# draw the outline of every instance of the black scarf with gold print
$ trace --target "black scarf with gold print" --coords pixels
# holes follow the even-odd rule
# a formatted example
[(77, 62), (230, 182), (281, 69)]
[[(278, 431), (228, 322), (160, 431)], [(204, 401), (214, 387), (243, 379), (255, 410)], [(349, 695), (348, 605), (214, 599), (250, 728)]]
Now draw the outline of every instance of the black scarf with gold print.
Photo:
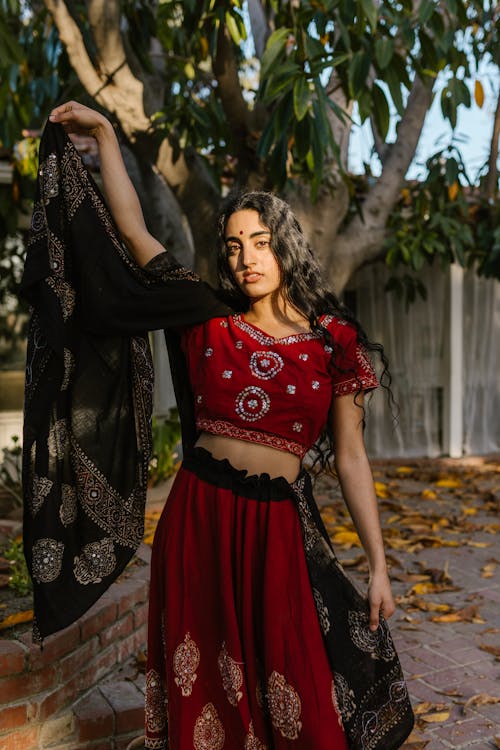
[[(24, 548), (34, 587), (34, 636), (36, 641), (67, 626), (85, 612), (111, 584), (127, 564), (142, 539), (148, 461), (151, 447), (150, 425), (154, 376), (146, 331), (159, 328), (173, 329), (231, 312), (196, 275), (181, 266), (165, 252), (149, 272), (139, 268), (127, 254), (100, 193), (75, 148), (59, 125), (47, 124), (40, 145), (38, 182), (21, 293), (31, 304), (32, 313), (28, 338), (25, 402), (23, 483), (25, 504), (24, 523)], [(176, 357), (176, 332), (169, 337), (172, 354)], [(186, 420), (192, 433), (184, 436), (186, 444), (193, 441), (192, 420)], [(189, 397), (182, 398), (185, 409), (189, 410)]]
[[(38, 641), (74, 622), (98, 599), (125, 567), (142, 539), (148, 463), (151, 446), (150, 425), (154, 374), (146, 331), (165, 328), (185, 450), (195, 443), (193, 403), (186, 365), (179, 344), (178, 329), (232, 312), (203, 281), (164, 252), (142, 269), (127, 254), (101, 194), (60, 125), (47, 124), (40, 145), (38, 184), (21, 293), (32, 304), (27, 355), (23, 456), (24, 512), (24, 548), (34, 587), (34, 641)], [(332, 696), (337, 703), (351, 750), (393, 750), (401, 745), (413, 726), (413, 717), (403, 676), (387, 625), (383, 619), (376, 633), (370, 632), (367, 604), (344, 573), (335, 556), (313, 498), (309, 476), (304, 471), (291, 488), (299, 514), (309, 574), (335, 686)]]

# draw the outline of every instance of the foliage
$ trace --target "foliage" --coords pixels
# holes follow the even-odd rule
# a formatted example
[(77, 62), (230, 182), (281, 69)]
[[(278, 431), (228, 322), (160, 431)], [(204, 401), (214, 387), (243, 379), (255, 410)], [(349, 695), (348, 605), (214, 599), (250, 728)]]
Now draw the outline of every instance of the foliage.
[[(347, 101), (356, 100), (362, 121), (372, 115), (382, 140), (387, 139), (391, 109), (403, 116), (406, 96), (416, 75), (431, 85), (440, 71), (446, 71), (446, 83), (441, 94), (441, 110), (454, 128), (459, 105), (472, 106), (468, 84), (485, 54), (498, 55), (498, 35), (494, 5), (480, 1), (441, 3), (424, 0), (415, 11), (413, 1), (395, 2), (319, 0), (300, 2), (268, 0), (262, 4), (274, 27), (259, 65), (252, 55), (252, 45), (246, 40), (249, 32), (241, 0), (228, 3), (209, 0), (194, 2), (161, 2), (156, 20), (149, 6), (141, 4), (141, 17), (147, 14), (149, 29), (154, 25), (169, 59), (167, 74), (170, 84), (162, 120), (171, 131), (173, 125), (183, 145), (188, 143), (213, 155), (220, 174), (224, 168), (227, 151), (234, 152), (234, 130), (221, 105), (217, 82), (211, 73), (218, 51), (219, 29), (226, 25), (231, 38), (246, 98), (264, 124), (249, 136), (257, 139), (256, 154), (262, 161), (270, 186), (279, 188), (295, 176), (311, 181), (316, 192), (327, 174), (330, 160), (338, 156), (338, 146), (332, 134), (331, 117), (343, 120), (347, 117), (331, 95), (332, 71), (336, 71), (334, 85), (341, 87)], [(148, 38), (143, 35), (142, 57), (147, 57)]]
[[(400, 200), (389, 220), (389, 235), (385, 245), (387, 265), (394, 270), (403, 266), (418, 274), (425, 263), (438, 263), (443, 271), (453, 261), (464, 267), (474, 268), (482, 275), (500, 278), (500, 231), (498, 225), (500, 206), (498, 202), (491, 202), (482, 196), (479, 188), (474, 188), (469, 179), (459, 150), (454, 147), (437, 153), (427, 161), (428, 176), (425, 182), (414, 182), (404, 189)], [(425, 289), (416, 276), (406, 274), (392, 278), (387, 286), (411, 302), (417, 294), (425, 298)]]
[(179, 444), (181, 439), (181, 434), (180, 423), (177, 410), (172, 408), (167, 418), (153, 417), (152, 429), (153, 441), (153, 448), (149, 468), (149, 482), (152, 487), (166, 479), (175, 473), (179, 459), (178, 454), (174, 451)]
[(10, 562), (12, 567), (9, 579), (8, 586), (19, 596), (26, 596), (32, 592), (32, 584), (26, 564), (23, 549), (23, 544), (21, 539), (13, 539), (9, 544), (2, 554)]
[[(439, 74), (444, 82), (439, 94), (442, 113), (454, 129), (459, 107), (483, 106), (486, 94), (479, 67), (486, 61), (497, 68), (500, 62), (498, 5), (488, 0), (456, 0), (452, 2), (375, 0), (255, 0), (269, 29), (263, 50), (257, 49), (247, 0), (161, 0), (156, 4), (141, 0), (119, 0), (126, 51), (147, 86), (149, 80), (158, 105), (148, 137), (157, 144), (167, 137), (176, 155), (195, 151), (205, 161), (220, 192), (232, 183), (258, 185), (267, 189), (290, 191), (304, 188), (313, 201), (337, 188), (339, 175), (352, 201), (341, 228), (363, 213), (363, 201), (357, 201), (355, 178), (348, 174), (338, 132), (350, 128), (353, 101), (363, 122), (369, 118), (377, 141), (390, 155), (395, 121), (401, 126), (411, 90), (418, 79), (430, 90)], [(13, 299), (22, 249), (15, 233), (20, 212), (29, 212), (36, 145), (26, 128), (39, 128), (53, 103), (72, 97), (93, 103), (84, 93), (62, 45), (53, 18), (40, 0), (0, 0), (0, 106), (4, 115), (0, 123), (0, 144), (14, 165), (13, 185), (0, 188), (0, 311), (0, 333), (9, 347), (22, 330), (22, 317), (14, 321), (5, 301)], [(479, 272), (499, 277), (499, 237), (495, 222), (498, 208), (485, 202), (479, 193), (462, 194), (462, 186), (468, 184), (455, 148), (442, 150), (431, 159), (428, 177), (419, 186), (408, 186), (389, 221), (389, 230), (396, 232), (381, 249), (391, 267), (406, 266), (405, 272), (392, 285), (411, 296), (420, 292), (416, 276), (424, 263), (437, 261), (442, 267), (453, 261), (476, 266)], [(68, 4), (97, 71), (101, 65), (85, 2)]]

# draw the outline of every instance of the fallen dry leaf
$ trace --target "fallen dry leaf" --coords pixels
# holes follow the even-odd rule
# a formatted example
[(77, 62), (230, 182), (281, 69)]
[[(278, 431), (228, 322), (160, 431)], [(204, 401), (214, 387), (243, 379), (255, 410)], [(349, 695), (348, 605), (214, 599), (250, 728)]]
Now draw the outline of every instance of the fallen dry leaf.
[(436, 486), (442, 488), (455, 489), (463, 486), (461, 480), (451, 477), (444, 477), (437, 480), (435, 483)]
[(16, 625), (29, 622), (33, 620), (33, 609), (25, 611), (10, 615), (0, 622), (0, 631), (7, 629)]
[(461, 590), (460, 587), (455, 586), (447, 583), (434, 583), (430, 581), (427, 582), (417, 583), (412, 587), (408, 593), (409, 595), (414, 594), (419, 596), (421, 595), (439, 593), (447, 591), (457, 591)]
[(425, 600), (415, 597), (412, 602), (411, 601), (412, 605), (423, 611), (438, 612), (446, 613), (451, 611), (452, 609), (451, 605), (443, 603), (428, 602)]
[(492, 654), (496, 657), (497, 660), (500, 660), (500, 647), (487, 644), (480, 644), (479, 647), (482, 650)]
[(430, 489), (425, 488), (427, 489), (422, 490), (421, 495), (422, 499), (433, 500), (437, 499), (438, 496), (436, 492)]
[(500, 749), (500, 736), (495, 736), (493, 739), (496, 748)]
[(449, 705), (445, 703), (434, 703), (429, 701), (425, 701), (416, 705), (414, 708), (414, 713), (417, 715), (433, 712), (437, 712), (442, 711), (449, 709)]
[(472, 696), (466, 701), (462, 708), (463, 713), (468, 707), (472, 705), (477, 706), (500, 703), (500, 696), (492, 696), (486, 693), (481, 693)]
[(377, 497), (381, 498), (385, 498), (389, 497), (388, 485), (382, 482), (376, 481), (375, 480), (374, 484)]
[(415, 467), (404, 466), (400, 466), (396, 468), (397, 475), (398, 474), (403, 475), (407, 475), (413, 473), (415, 469), (413, 468)]
[(345, 549), (349, 549), (354, 546), (360, 547), (361, 543), (357, 533), (353, 531), (340, 527), (339, 526), (339, 530), (335, 531), (331, 537), (333, 543), (343, 547)]
[(496, 567), (496, 563), (492, 562), (485, 564), (481, 569), (481, 576), (484, 578), (489, 578), (493, 577)]
[(443, 623), (464, 622), (471, 622), (480, 624), (485, 622), (479, 614), (478, 605), (472, 605), (447, 614), (437, 615), (430, 618), (433, 622)]
[(431, 713), (420, 716), (419, 719), (427, 723), (433, 723), (444, 722), (449, 718), (450, 714), (450, 709), (445, 711), (440, 711), (435, 713)]

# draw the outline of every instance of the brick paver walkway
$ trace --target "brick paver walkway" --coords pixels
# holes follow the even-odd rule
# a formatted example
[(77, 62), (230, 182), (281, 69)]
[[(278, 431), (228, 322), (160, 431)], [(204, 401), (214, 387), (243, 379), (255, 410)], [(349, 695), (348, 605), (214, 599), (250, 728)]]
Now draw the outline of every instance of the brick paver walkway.
[[(452, 748), (473, 748), (477, 750), (500, 748), (500, 701), (500, 673), (500, 544), (499, 540), (500, 478), (500, 461), (493, 459), (467, 459), (463, 460), (422, 461), (406, 464), (374, 462), (373, 469), (378, 491), (391, 572), (398, 608), (390, 623), (415, 707), (418, 712), (416, 729), (405, 748), (440, 750)], [(317, 500), (322, 505), (325, 520), (333, 533), (345, 521), (338, 490), (332, 480), (321, 480), (317, 489)], [(351, 564), (361, 551), (355, 547), (348, 550), (337, 547), (339, 558)], [(357, 582), (365, 581), (362, 569), (349, 568)], [(449, 619), (466, 618), (455, 622), (437, 622), (430, 618), (444, 615)], [(448, 605), (449, 612), (439, 612), (438, 605)]]

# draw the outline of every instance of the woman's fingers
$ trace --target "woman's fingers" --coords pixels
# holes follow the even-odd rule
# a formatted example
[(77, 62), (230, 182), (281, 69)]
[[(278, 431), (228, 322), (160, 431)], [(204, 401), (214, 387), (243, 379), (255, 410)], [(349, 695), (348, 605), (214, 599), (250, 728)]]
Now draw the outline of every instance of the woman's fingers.
[(76, 102), (70, 101), (53, 109), (49, 116), (49, 120), (61, 122), (74, 116), (75, 111), (79, 106)]
[(380, 613), (387, 619), (392, 616), (395, 610), (395, 605), (390, 586), (390, 582), (386, 575), (371, 581), (368, 592), (368, 597), (370, 609), (369, 622), (370, 630), (374, 631), (379, 627)]
[(70, 101), (53, 109), (49, 116), (49, 121), (61, 124), (67, 133), (73, 133), (95, 135), (97, 131), (106, 121), (103, 115), (98, 112), (75, 101)]

